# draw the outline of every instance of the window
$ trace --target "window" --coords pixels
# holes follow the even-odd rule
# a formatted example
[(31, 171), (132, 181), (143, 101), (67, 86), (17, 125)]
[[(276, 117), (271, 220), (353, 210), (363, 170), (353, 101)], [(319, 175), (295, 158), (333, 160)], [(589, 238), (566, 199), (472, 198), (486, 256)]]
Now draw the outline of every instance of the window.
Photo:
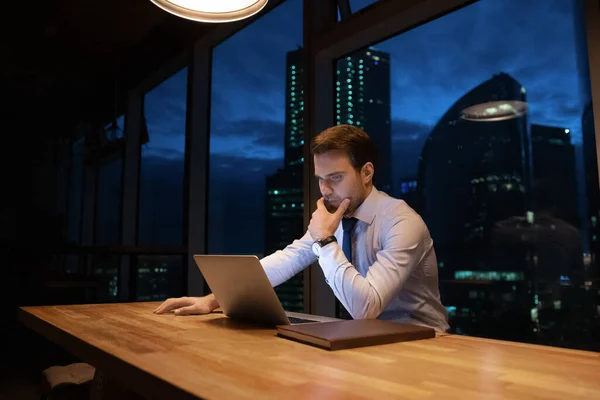
[[(121, 239), (122, 182), (123, 168), (123, 147), (124, 115), (116, 119), (116, 127), (110, 124), (105, 127), (107, 140), (95, 149), (94, 161), (97, 167), (96, 185), (95, 226), (94, 245), (99, 246), (120, 245)], [(107, 254), (100, 254), (92, 258), (92, 274), (101, 279), (103, 283), (102, 287), (97, 294), (96, 301), (118, 301), (118, 281), (120, 261), (118, 256)]]
[(142, 143), (140, 174), (138, 243), (142, 245), (171, 245), (178, 246), (182, 245), (183, 225), (184, 162), (185, 152), (186, 118), (187, 69), (184, 68), (147, 93), (144, 99), (144, 113), (148, 136), (142, 135)]
[(138, 245), (158, 245), (167, 250), (172, 249), (171, 254), (149, 255), (140, 255), (135, 258), (136, 279), (134, 288), (136, 300), (163, 300), (168, 297), (176, 297), (181, 295), (184, 262), (182, 254), (172, 254), (181, 251), (183, 243), (184, 189), (184, 172), (186, 133), (187, 77), (187, 67), (179, 71), (147, 93), (144, 98), (144, 118), (141, 138), (140, 185), (138, 209)]
[[(82, 222), (84, 179), (84, 170), (85, 138), (83, 136), (72, 142), (69, 165), (69, 176), (67, 206), (67, 243), (81, 245)], [(65, 272), (70, 273), (74, 273), (79, 272), (79, 261), (77, 255), (67, 255), (65, 258)]]
[(450, 312), (450, 326), (455, 333), (568, 347), (599, 349), (600, 325), (597, 290), (593, 290), (599, 272), (596, 257), (600, 249), (596, 221), (600, 211), (595, 145), (586, 47), (581, 40), (585, 22), (580, 14), (581, 1), (511, 0), (503, 2), (483, 0), (390, 39), (340, 58), (337, 62), (336, 121), (363, 127), (373, 138), (381, 154), (375, 182), (377, 187), (405, 201), (422, 215), (432, 235), (438, 260), (442, 301)]
[[(302, 1), (289, 0), (216, 47), (213, 54), (213, 63), (210, 135), (208, 238), (208, 251), (212, 254), (252, 254), (262, 257), (282, 248), (303, 235), (303, 196), (302, 159), (303, 133), (302, 113), (304, 107), (302, 51), (297, 46), (302, 43)], [(303, 274), (275, 288), (285, 309), (293, 311), (303, 311)]]
[[(103, 156), (97, 158), (98, 166), (96, 188), (95, 244), (98, 245), (120, 245), (121, 231), (122, 178), (123, 160), (122, 133), (120, 138), (111, 138), (97, 151)], [(116, 121), (119, 129), (115, 132), (123, 132), (124, 124), (124, 116), (120, 116)]]
[(83, 201), (84, 156), (85, 138), (82, 137), (74, 141), (71, 147), (69, 174), (68, 205), (68, 225), (67, 234), (69, 243), (77, 244), (81, 244), (81, 225)]
[(135, 284), (135, 299), (139, 301), (149, 301), (164, 300), (169, 297), (178, 297), (182, 295), (182, 289), (183, 283), (181, 277), (185, 258), (181, 255), (139, 255), (136, 259), (137, 278)]

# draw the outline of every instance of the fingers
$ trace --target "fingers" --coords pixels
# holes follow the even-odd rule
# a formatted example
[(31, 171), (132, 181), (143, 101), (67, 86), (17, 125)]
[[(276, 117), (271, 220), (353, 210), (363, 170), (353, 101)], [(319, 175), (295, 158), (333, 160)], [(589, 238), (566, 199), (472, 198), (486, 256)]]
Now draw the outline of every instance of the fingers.
[(191, 305), (189, 306), (183, 307), (176, 310), (174, 312), (175, 315), (185, 315), (200, 314), (204, 314), (207, 312), (204, 312), (195, 305)]
[(322, 196), (317, 202), (317, 209), (325, 208), (324, 200)]
[(350, 204), (350, 199), (344, 199), (341, 203), (337, 210), (336, 210), (335, 214), (341, 218), (342, 217), (343, 217), (348, 208)]
[(153, 311), (156, 314), (160, 314), (174, 310), (183, 307), (190, 305), (190, 300), (186, 297), (179, 298), (170, 298), (165, 301), (158, 307)]

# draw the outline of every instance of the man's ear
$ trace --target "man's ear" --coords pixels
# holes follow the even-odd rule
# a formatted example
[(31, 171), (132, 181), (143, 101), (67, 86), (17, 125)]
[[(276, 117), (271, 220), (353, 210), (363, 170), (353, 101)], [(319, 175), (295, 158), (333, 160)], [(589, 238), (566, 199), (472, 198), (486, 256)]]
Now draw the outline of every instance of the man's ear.
[(368, 162), (363, 166), (362, 171), (362, 178), (364, 183), (367, 183), (372, 182), (374, 173), (374, 166), (372, 162)]

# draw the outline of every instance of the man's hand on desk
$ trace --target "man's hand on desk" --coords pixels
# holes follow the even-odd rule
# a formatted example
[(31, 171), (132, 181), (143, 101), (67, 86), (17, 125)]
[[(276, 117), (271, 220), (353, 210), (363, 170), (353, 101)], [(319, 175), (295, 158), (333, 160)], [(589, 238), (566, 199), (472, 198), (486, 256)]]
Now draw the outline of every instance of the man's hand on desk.
[(172, 311), (177, 315), (185, 315), (206, 314), (211, 312), (219, 306), (213, 294), (202, 297), (190, 297), (170, 298), (165, 301), (157, 308), (153, 312), (156, 314), (161, 314)]

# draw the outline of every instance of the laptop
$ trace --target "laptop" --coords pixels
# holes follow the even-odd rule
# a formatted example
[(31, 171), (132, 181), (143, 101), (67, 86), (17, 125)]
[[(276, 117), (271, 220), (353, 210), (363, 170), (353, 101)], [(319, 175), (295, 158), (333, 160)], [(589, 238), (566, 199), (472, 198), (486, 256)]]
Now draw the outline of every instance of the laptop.
[(337, 321), (340, 319), (298, 313), (286, 312), (280, 302), (258, 258), (252, 255), (194, 255), (194, 259), (203, 276), (218, 302), (224, 314), (230, 318), (270, 326)]

